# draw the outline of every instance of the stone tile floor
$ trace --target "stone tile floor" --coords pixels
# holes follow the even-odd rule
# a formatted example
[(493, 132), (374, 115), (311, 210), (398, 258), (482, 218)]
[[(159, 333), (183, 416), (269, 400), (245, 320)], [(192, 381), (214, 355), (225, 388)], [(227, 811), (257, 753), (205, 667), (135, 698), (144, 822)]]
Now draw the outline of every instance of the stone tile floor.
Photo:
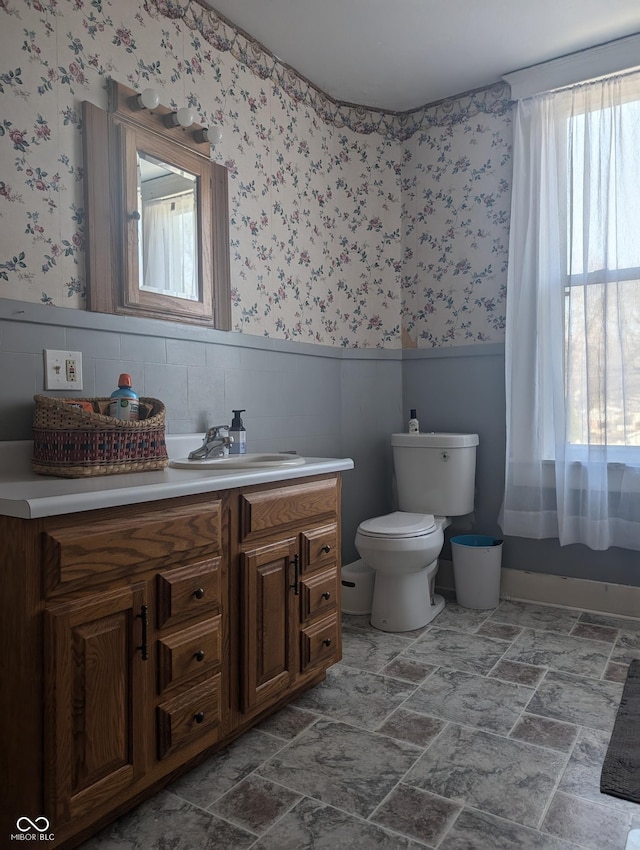
[(640, 620), (504, 600), (494, 611), (474, 611), (450, 603), (431, 625), (411, 633), (389, 634), (372, 629), (366, 617), (343, 616), (343, 661), (329, 670), (327, 680), (81, 846), (83, 850), (416, 850), (427, 847), (442, 850), (624, 850), (628, 830), (640, 828), (640, 806), (599, 793), (599, 776), (630, 659), (640, 657)]

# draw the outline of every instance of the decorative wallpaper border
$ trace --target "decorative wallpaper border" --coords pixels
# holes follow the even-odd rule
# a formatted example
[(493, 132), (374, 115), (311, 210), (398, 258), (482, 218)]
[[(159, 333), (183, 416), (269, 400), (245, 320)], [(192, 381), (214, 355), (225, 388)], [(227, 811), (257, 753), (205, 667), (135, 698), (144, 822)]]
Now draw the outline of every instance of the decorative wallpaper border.
[(450, 123), (459, 123), (481, 114), (502, 115), (510, 111), (513, 105), (509, 95), (509, 85), (501, 82), (494, 85), (458, 95), (405, 112), (390, 111), (340, 101), (325, 93), (293, 68), (280, 60), (258, 41), (233, 24), (220, 13), (204, 4), (204, 0), (187, 0), (184, 4), (171, 0), (146, 0), (148, 6), (156, 9), (157, 13), (173, 20), (179, 20), (189, 29), (197, 31), (204, 40), (218, 51), (229, 53), (262, 80), (270, 80), (284, 91), (295, 101), (312, 109), (324, 122), (365, 135), (377, 133), (388, 139), (405, 141), (418, 131), (440, 124), (445, 116)]
[(463, 124), (479, 116), (503, 117), (511, 114), (514, 104), (510, 97), (510, 89), (507, 83), (498, 82), (491, 86), (482, 88), (450, 97), (405, 113), (395, 113), (394, 138), (400, 141), (406, 141), (415, 134), (445, 125), (451, 127)]

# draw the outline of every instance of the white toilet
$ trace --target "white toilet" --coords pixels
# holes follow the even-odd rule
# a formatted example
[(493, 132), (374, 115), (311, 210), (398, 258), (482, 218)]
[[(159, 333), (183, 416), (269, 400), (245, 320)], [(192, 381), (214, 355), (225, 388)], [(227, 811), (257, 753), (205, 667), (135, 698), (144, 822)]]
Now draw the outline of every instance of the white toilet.
[(433, 433), (393, 434), (391, 438), (399, 511), (364, 521), (358, 527), (355, 539), (355, 546), (363, 561), (376, 571), (370, 623), (376, 628), (391, 632), (401, 632), (419, 628), (429, 623), (444, 608), (444, 598), (433, 593), (439, 556), (444, 540), (444, 529), (450, 524), (452, 516), (461, 516), (473, 512), (476, 454), (479, 439), (477, 434)]

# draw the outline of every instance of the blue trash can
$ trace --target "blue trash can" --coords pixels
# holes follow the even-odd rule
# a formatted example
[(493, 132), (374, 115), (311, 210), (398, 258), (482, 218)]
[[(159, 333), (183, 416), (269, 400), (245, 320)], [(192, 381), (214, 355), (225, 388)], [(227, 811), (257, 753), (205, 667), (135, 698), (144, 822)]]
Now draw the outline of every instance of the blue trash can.
[(455, 586), (457, 603), (464, 607), (478, 609), (488, 609), (495, 608), (499, 605), (502, 549), (503, 540), (485, 535), (460, 535), (451, 538)]

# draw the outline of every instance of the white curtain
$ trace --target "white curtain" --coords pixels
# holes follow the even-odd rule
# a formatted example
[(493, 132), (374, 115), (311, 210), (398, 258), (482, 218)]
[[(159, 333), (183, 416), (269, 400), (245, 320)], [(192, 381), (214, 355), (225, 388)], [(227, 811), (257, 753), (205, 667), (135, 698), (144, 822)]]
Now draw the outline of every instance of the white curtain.
[(142, 246), (143, 289), (194, 300), (198, 298), (197, 259), (197, 248), (195, 226), (196, 210), (194, 192), (188, 192), (181, 195), (144, 201), (142, 223), (143, 238)]
[(617, 546), (640, 551), (640, 73), (610, 78), (522, 100), (517, 105), (514, 132), (514, 168), (507, 294), (506, 359), (507, 437), (505, 495), (499, 522), (505, 534), (536, 538), (557, 537), (562, 545), (579, 542), (598, 550)]

